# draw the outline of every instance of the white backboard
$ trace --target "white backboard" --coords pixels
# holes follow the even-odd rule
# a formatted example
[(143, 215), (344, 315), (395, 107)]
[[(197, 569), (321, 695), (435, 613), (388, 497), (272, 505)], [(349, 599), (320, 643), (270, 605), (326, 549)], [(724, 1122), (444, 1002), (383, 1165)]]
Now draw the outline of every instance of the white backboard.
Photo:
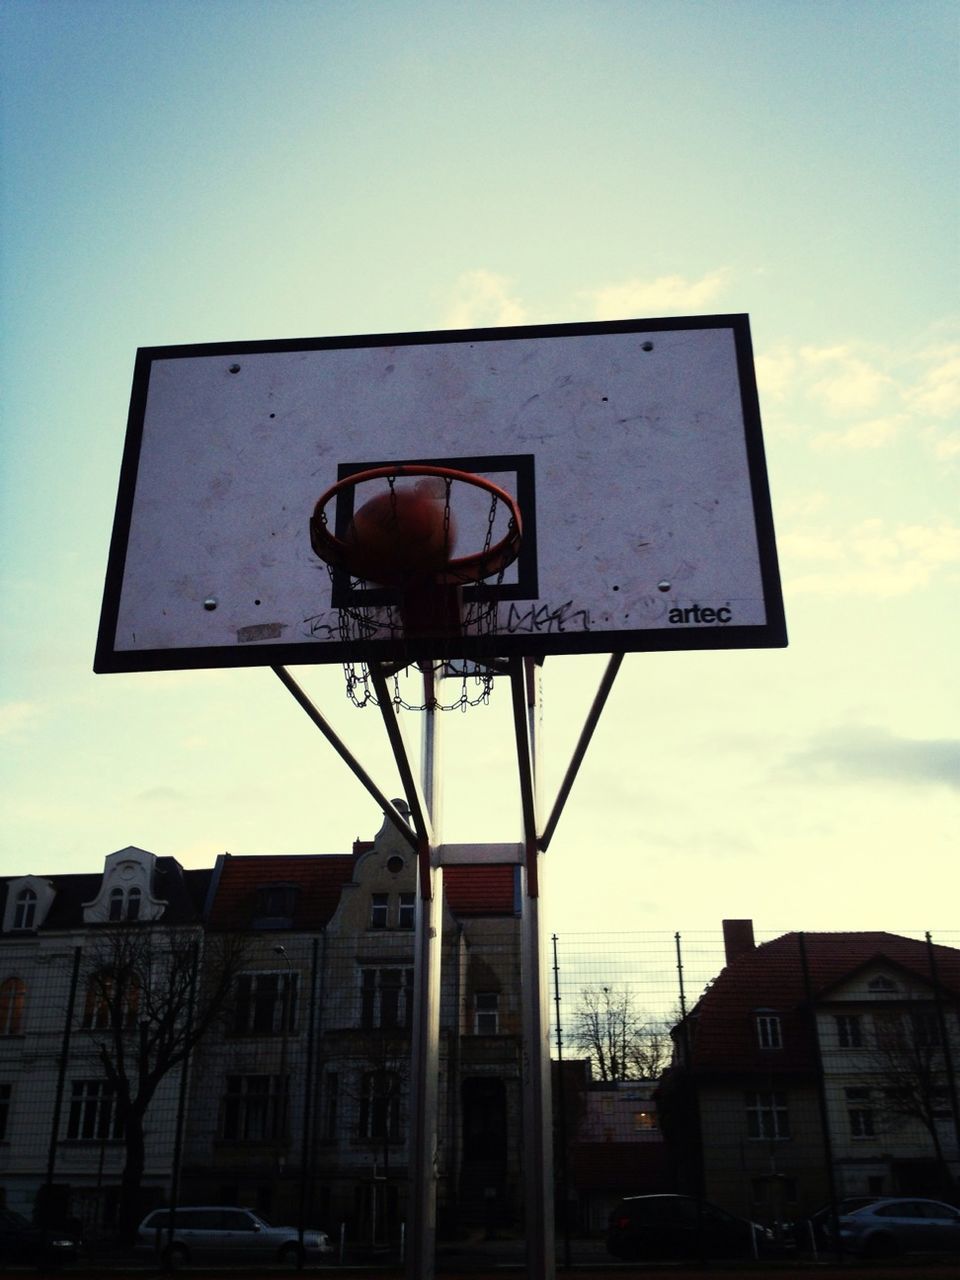
[[(308, 523), (319, 495), (352, 469), (412, 461), (475, 471), (518, 496), (525, 521), (522, 556), (497, 585), (497, 655), (779, 646), (786, 638), (747, 317), (733, 316), (141, 349), (138, 356), (95, 666), (98, 671), (337, 662), (360, 657), (342, 637), (330, 574), (311, 549)], [(373, 642), (372, 657), (437, 658), (471, 654), (469, 641), (435, 638), (400, 654), (394, 641)], [(468, 554), (484, 516), (463, 508), (457, 554)]]

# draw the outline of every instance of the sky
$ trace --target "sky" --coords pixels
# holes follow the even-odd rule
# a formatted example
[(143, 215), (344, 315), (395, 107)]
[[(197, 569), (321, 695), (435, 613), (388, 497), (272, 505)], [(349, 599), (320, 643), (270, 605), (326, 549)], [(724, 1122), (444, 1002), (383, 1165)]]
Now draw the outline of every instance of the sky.
[[(380, 811), (268, 669), (93, 675), (92, 664), (136, 349), (141, 346), (748, 312), (750, 317), (790, 644), (783, 650), (628, 655), (545, 861), (545, 919), (557, 932), (719, 930), (722, 918), (753, 918), (761, 929), (956, 930), (960, 796), (957, 655), (960, 650), (960, 318), (958, 314), (958, 10), (938, 0), (579, 2), (476, 3), (205, 0), (8, 0), (0, 12), (1, 65), (0, 599), (0, 874), (98, 871), (106, 854), (132, 844), (197, 867), (223, 853), (339, 853), (379, 829)], [(498, 688), (490, 704), (443, 720), (443, 838), (458, 841), (518, 841), (521, 821), (508, 693)], [(607, 659), (548, 658), (543, 674), (541, 807), (548, 812)], [(401, 794), (379, 713), (350, 706), (339, 667), (316, 666), (293, 672), (388, 796)]]

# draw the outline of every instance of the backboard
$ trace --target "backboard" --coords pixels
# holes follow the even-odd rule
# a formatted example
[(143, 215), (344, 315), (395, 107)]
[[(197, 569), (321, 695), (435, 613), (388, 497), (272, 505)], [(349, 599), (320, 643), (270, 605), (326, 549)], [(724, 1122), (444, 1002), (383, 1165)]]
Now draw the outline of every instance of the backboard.
[[(402, 463), (467, 471), (511, 493), (523, 516), (520, 555), (497, 579), (463, 589), (495, 602), (492, 644), (498, 657), (568, 653), (781, 646), (786, 637), (747, 316), (723, 316), (148, 348), (138, 352), (95, 664), (95, 671), (474, 657), (472, 637), (368, 635), (361, 654), (341, 628), (343, 610), (388, 604), (389, 591), (330, 571), (311, 547), (310, 521), (320, 495), (353, 473)], [(456, 485), (457, 555), (469, 554), (489, 532), (489, 503), (482, 490)], [(347, 485), (331, 511), (331, 527), (344, 531), (357, 491)]]

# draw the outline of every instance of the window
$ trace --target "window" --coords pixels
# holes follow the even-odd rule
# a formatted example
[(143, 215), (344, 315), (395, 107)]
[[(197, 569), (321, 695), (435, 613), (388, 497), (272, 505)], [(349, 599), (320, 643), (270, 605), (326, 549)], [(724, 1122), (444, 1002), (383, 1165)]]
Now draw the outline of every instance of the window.
[(835, 1019), (838, 1043), (841, 1048), (863, 1048), (863, 1041), (861, 1019), (859, 1015), (837, 1015)]
[(400, 1081), (397, 1073), (382, 1071), (367, 1073), (363, 1076), (359, 1118), (359, 1137), (370, 1140), (400, 1141), (401, 1136), (400, 1117)]
[(70, 1103), (67, 1122), (67, 1139), (78, 1141), (120, 1141), (123, 1136), (123, 1126), (115, 1104), (116, 1100), (110, 1084), (104, 1080), (76, 1080), (72, 1082)]
[(868, 983), (868, 990), (877, 993), (886, 993), (898, 990), (898, 984), (884, 974), (871, 979)]
[(871, 1092), (869, 1088), (859, 1087), (845, 1088), (851, 1138), (871, 1138), (875, 1137), (874, 1115), (871, 1103)]
[(240, 974), (237, 980), (237, 995), (233, 1033), (241, 1035), (278, 1035), (295, 1031), (297, 1023), (298, 974), (289, 971)]
[(114, 1027), (116, 1020), (122, 1019), (122, 1029), (130, 1029), (136, 1024), (140, 1001), (140, 989), (135, 975), (119, 976), (107, 970), (101, 970), (91, 975), (88, 981), (82, 1020), (82, 1028), (90, 1030), (105, 1030)]
[(285, 882), (261, 885), (257, 887), (253, 924), (255, 928), (292, 928), (299, 886), (295, 884)]
[(415, 893), (401, 893), (399, 896), (398, 929), (413, 929), (415, 924)]
[(13, 923), (13, 929), (32, 929), (35, 923), (37, 906), (37, 895), (32, 889), (26, 888), (19, 892), (16, 899)]
[(117, 887), (111, 890), (108, 900), (108, 918), (110, 922), (135, 921), (140, 917), (142, 894), (140, 887), (135, 886), (128, 889)]
[(322, 1137), (327, 1140), (334, 1140), (337, 1135), (337, 1127), (339, 1092), (339, 1077), (337, 1072), (327, 1071), (324, 1076), (323, 1106), (322, 1117)]
[(0, 1036), (16, 1036), (22, 1033), (26, 989), (24, 981), (17, 977), (9, 977), (0, 986)]
[(287, 1090), (285, 1077), (274, 1075), (227, 1075), (222, 1115), (222, 1137), (231, 1140), (254, 1142), (268, 1140), (282, 1134)]
[(764, 1049), (780, 1049), (782, 1045), (780, 1018), (775, 1014), (762, 1014), (757, 1016), (757, 1030), (760, 1047)]
[(750, 1139), (783, 1140), (790, 1138), (789, 1119), (786, 1094), (779, 1091), (769, 1092), (747, 1092), (746, 1098), (747, 1132)]
[(475, 996), (475, 1032), (479, 1035), (494, 1035), (499, 1033), (499, 992), (478, 992)]
[(911, 1025), (913, 1037), (913, 1043), (917, 1046), (928, 1048), (938, 1047), (941, 1043), (940, 1024), (936, 1009), (915, 1011), (911, 1015)]
[(362, 973), (361, 998), (361, 1026), (365, 1029), (404, 1029), (409, 1027), (412, 1009), (413, 968), (363, 968)]
[(656, 1110), (652, 1109), (646, 1110), (642, 1109), (634, 1112), (634, 1130), (637, 1132), (655, 1131), (658, 1127)]
[(388, 917), (389, 895), (385, 893), (372, 893), (371, 898), (371, 908), (370, 927), (374, 929), (386, 929), (388, 924)]
[(12, 1087), (10, 1083), (0, 1083), (0, 1141), (6, 1140), (7, 1135)]

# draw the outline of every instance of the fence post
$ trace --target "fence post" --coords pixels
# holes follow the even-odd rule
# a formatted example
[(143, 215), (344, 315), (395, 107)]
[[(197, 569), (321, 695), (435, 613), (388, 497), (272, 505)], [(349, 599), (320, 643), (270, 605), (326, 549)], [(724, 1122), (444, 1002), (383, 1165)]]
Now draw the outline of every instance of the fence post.
[(566, 1122), (566, 1087), (564, 1067), (561, 1013), (561, 999), (559, 987), (558, 936), (554, 933), (552, 937), (557, 1056), (557, 1117), (558, 1185), (561, 1209), (561, 1225), (564, 1247), (564, 1266), (569, 1269), (571, 1265), (571, 1247), (569, 1223), (568, 1144)]
[[(318, 969), (319, 940), (316, 936), (312, 939), (310, 993), (307, 1026), (306, 1058), (303, 1103), (303, 1117), (300, 1166), (300, 1190), (298, 1212), (298, 1269), (302, 1269), (304, 1264), (304, 1235), (306, 1227), (308, 1188), (310, 1183), (312, 1106), (314, 1083), (315, 1035)], [(327, 938), (324, 932), (324, 945)]]
[(59, 1134), (75, 1004), (79, 978), (82, 948), (78, 945), (74, 950), (66, 1016), (62, 1038), (55, 1099), (48, 1152), (47, 1173), (40, 1218), (42, 1227), (48, 1227), (59, 1138)]
[(934, 944), (928, 930), (925, 934), (940, 1038), (943, 1048), (945, 1073), (949, 1092), (957, 1150), (957, 1159), (960, 1160), (960, 1111), (958, 1111), (958, 1099), (956, 1078), (949, 1032), (944, 1006), (942, 989), (939, 978)]
[(179, 1086), (171, 1180), (168, 1228), (168, 1248), (172, 1247), (174, 1232), (174, 1218), (180, 1191), (180, 1179), (184, 1129), (189, 1085), (189, 1071), (194, 1007), (199, 965), (199, 943), (195, 941), (192, 948), (191, 969), (184, 1032), (184, 1049)]
[(805, 1001), (809, 1018), (811, 1039), (814, 1055), (815, 1072), (827, 1175), (830, 1215), (838, 1259), (842, 1261), (843, 1249), (839, 1233), (838, 1212), (834, 1160), (826, 1084), (816, 1007), (810, 974), (804, 933), (799, 931), (797, 935)]

